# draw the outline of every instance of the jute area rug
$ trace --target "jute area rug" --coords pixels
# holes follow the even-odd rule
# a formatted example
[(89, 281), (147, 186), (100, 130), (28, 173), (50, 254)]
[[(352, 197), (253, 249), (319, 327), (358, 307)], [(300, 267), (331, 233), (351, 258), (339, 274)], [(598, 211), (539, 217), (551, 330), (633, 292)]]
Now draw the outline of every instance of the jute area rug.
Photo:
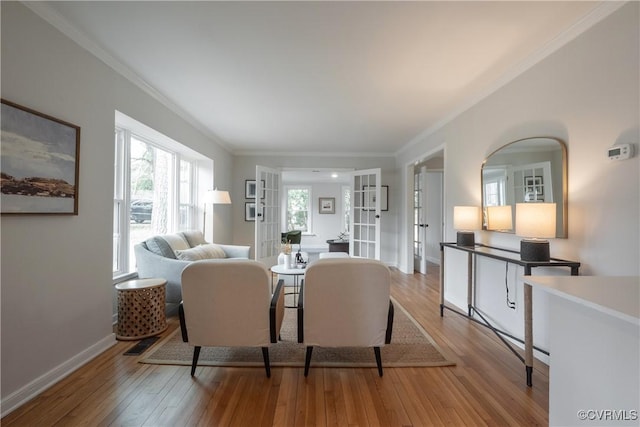
[[(394, 301), (395, 311), (391, 344), (382, 347), (381, 352), (383, 367), (422, 367), (451, 366), (456, 364), (444, 356), (442, 351), (428, 334), (405, 310), (401, 305)], [(304, 367), (305, 345), (297, 343), (297, 328), (296, 309), (286, 309), (281, 334), (281, 341), (270, 346), (269, 353), (271, 366)], [(340, 367), (376, 367), (373, 348), (330, 348), (314, 347), (311, 366)], [(193, 347), (182, 341), (179, 327), (171, 334), (148, 350), (138, 362), (147, 364), (192, 365)], [(197, 366), (263, 366), (261, 348), (226, 347), (202, 347)]]

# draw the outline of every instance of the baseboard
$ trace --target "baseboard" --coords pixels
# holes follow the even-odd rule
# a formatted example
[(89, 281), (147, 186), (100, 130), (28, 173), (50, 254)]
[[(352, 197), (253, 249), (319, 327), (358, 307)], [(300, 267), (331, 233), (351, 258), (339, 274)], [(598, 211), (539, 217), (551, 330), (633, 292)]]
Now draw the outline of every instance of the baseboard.
[(0, 401), (1, 412), (0, 416), (4, 417), (42, 392), (69, 375), (105, 351), (116, 344), (115, 334), (110, 334), (104, 338), (75, 356), (34, 380)]

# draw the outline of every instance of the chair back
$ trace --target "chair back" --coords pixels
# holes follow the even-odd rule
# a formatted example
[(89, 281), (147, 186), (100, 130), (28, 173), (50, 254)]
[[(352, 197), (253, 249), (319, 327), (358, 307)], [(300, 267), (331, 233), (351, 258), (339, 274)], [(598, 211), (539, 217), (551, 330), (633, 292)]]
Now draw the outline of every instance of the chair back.
[(182, 272), (182, 290), (184, 311), (189, 343), (196, 346), (268, 346), (270, 341), (269, 314), (268, 308), (271, 300), (271, 278), (264, 264), (253, 260), (217, 259), (196, 261), (188, 265)]
[(309, 265), (305, 274), (303, 293), (304, 317), (304, 341), (307, 346), (343, 347), (342, 346), (364, 347), (384, 346), (390, 299), (390, 272), (387, 266), (380, 261), (360, 258), (329, 258), (318, 260)]

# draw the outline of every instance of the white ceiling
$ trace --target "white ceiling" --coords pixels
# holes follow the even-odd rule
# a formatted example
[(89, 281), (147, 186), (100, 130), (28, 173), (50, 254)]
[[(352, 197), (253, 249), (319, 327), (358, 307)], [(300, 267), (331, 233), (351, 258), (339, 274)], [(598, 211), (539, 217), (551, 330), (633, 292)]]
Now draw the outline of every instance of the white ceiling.
[(46, 2), (25, 4), (235, 153), (287, 152), (337, 154), (369, 153), (394, 154), (440, 125), (521, 72), (604, 16), (611, 3), (573, 1), (527, 2), (442, 2), (268, 2)]

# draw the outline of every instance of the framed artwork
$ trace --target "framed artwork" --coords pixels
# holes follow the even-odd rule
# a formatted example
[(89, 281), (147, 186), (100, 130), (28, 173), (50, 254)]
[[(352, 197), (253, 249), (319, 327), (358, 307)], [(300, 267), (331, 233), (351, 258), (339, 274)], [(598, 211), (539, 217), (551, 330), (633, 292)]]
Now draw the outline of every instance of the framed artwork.
[[(254, 202), (245, 202), (245, 221), (255, 221), (256, 219), (256, 203)], [(261, 221), (264, 221), (264, 211), (265, 205), (261, 203), (260, 205), (261, 207), (261, 216), (260, 214)]]
[[(256, 191), (257, 187), (256, 182), (255, 180), (245, 180), (245, 198), (248, 199), (255, 199), (256, 197)], [(262, 188), (261, 200), (265, 198), (265, 180), (261, 180)]]
[[(365, 208), (365, 210), (375, 210), (369, 207), (376, 205), (376, 201), (375, 186), (364, 185), (363, 188), (363, 205)], [(388, 185), (381, 185), (380, 188), (380, 211), (388, 211)], [(370, 189), (372, 191), (366, 191)]]
[(320, 197), (319, 200), (319, 213), (322, 214), (335, 214), (335, 198), (329, 197)]
[(0, 116), (1, 128), (1, 175), (0, 186), (2, 214), (45, 214), (78, 215), (78, 188), (80, 127), (2, 99)]

